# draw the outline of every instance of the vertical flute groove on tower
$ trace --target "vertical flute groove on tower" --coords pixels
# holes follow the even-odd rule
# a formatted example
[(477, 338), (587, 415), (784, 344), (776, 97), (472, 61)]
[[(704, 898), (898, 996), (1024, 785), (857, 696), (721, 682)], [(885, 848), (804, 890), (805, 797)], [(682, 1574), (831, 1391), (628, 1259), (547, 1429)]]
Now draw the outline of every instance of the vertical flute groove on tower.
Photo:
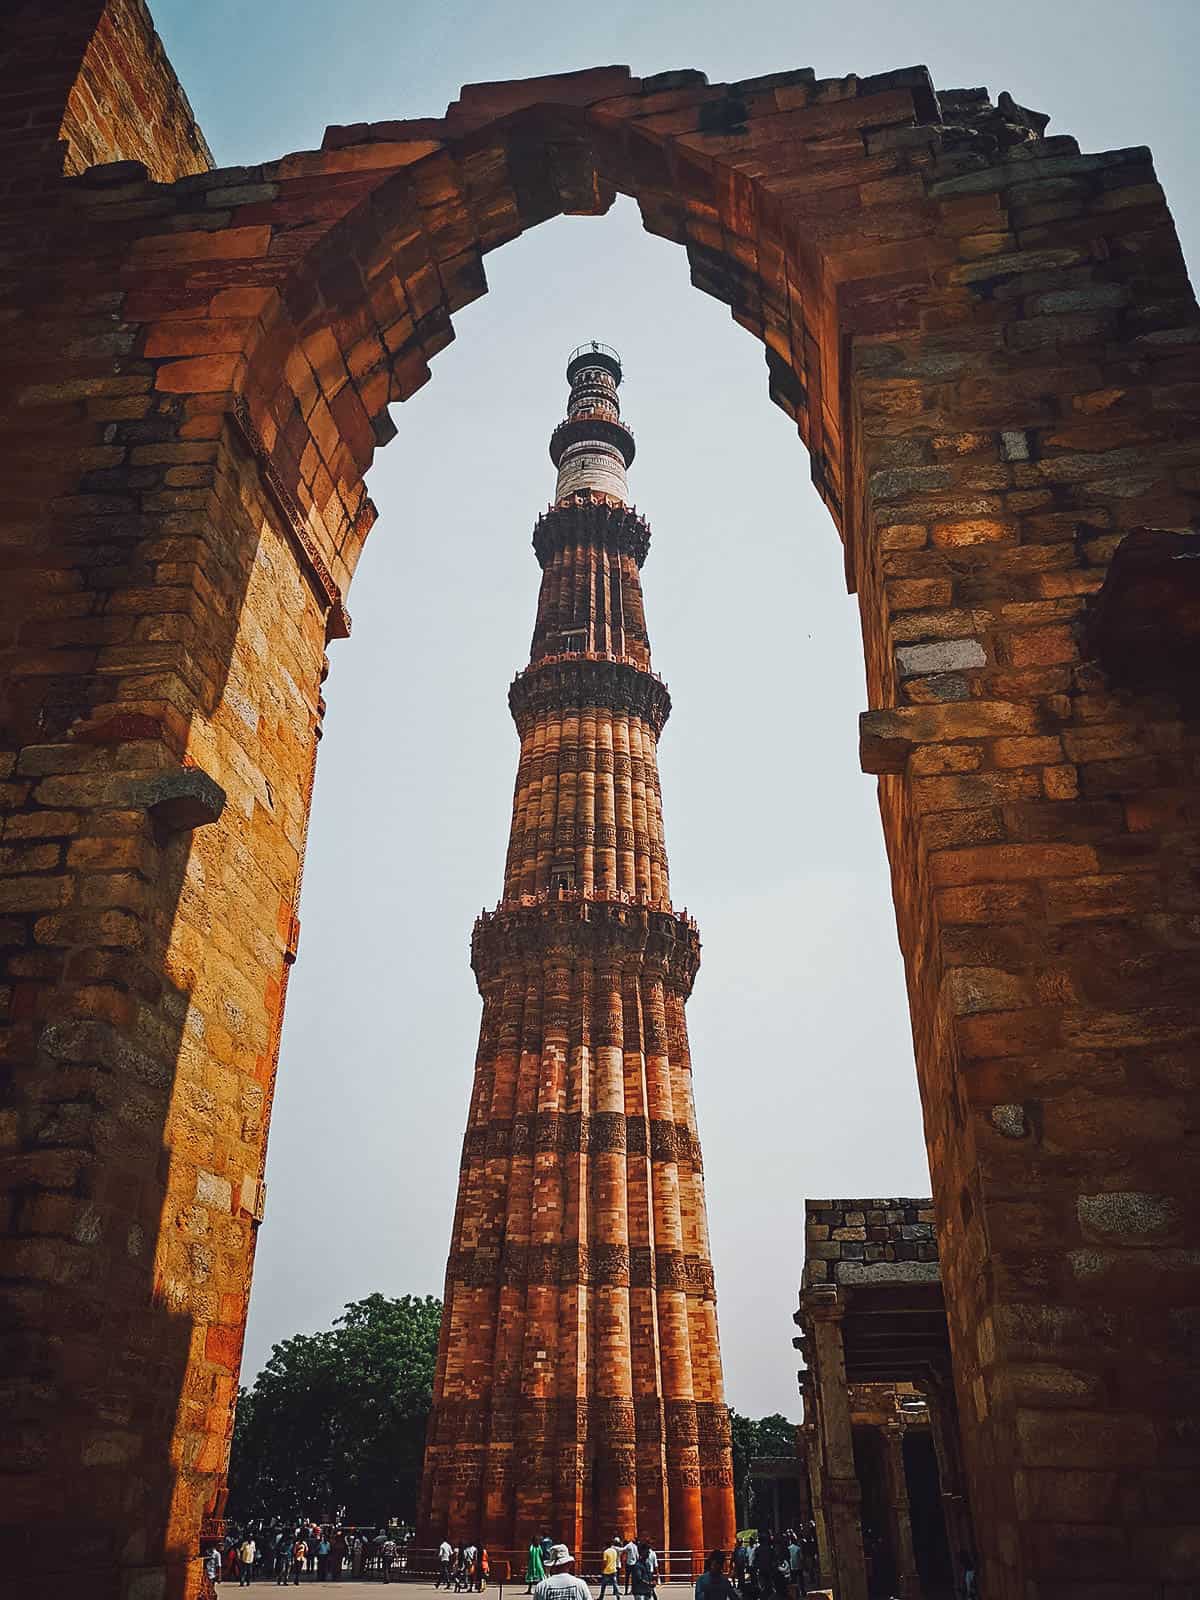
[(528, 667), (513, 681), (508, 698), (521, 743), (501, 904), (475, 923), (471, 959), (484, 1005), (445, 1286), (445, 1304), (421, 1504), (422, 1542), (481, 1536), (493, 1550), (517, 1548), (546, 1531), (582, 1550), (600, 1547), (614, 1531), (643, 1533), (661, 1548), (700, 1550), (734, 1539), (731, 1459), (684, 1009), (700, 961), (697, 926), (671, 906), (656, 750), (671, 698), (652, 668), (639, 573), (651, 539), (647, 524), (627, 502), (626, 472), (635, 446), (618, 404), (621, 363), (613, 350), (590, 344), (570, 357), (568, 414), (550, 438), (558, 475), (555, 502), (536, 522), (532, 544), (543, 572)]

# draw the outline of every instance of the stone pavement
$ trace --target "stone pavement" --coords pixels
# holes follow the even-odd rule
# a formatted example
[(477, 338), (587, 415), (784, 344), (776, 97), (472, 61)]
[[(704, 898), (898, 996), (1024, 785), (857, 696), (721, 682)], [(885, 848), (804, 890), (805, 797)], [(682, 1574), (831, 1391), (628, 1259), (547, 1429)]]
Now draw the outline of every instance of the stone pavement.
[[(324, 1582), (306, 1575), (300, 1585), (287, 1584), (289, 1591), (317, 1589), (332, 1594), (352, 1596), (378, 1592), (384, 1587), (382, 1579), (378, 1576), (358, 1580), (344, 1579)], [(405, 1600), (434, 1600), (435, 1595), (444, 1600), (448, 1591), (434, 1588), (431, 1582), (394, 1577), (387, 1588)], [(488, 1600), (498, 1600), (502, 1592), (505, 1597), (525, 1595), (525, 1583), (506, 1583), (502, 1586), (493, 1581), (484, 1592)], [(251, 1592), (264, 1596), (267, 1589), (279, 1587), (273, 1577), (257, 1579), (246, 1587)], [(217, 1586), (218, 1595), (227, 1600), (240, 1588), (236, 1582), (223, 1582)], [(680, 1596), (688, 1585), (669, 1583), (658, 1586)], [(598, 1583), (590, 1582), (593, 1594), (598, 1593)]]

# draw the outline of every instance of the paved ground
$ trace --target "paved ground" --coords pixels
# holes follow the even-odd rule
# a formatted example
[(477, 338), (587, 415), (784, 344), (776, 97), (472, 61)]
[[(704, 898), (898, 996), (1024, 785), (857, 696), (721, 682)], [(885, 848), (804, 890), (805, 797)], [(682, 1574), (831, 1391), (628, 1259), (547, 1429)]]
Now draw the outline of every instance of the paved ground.
[[(286, 1585), (290, 1589), (297, 1588), (349, 1596), (358, 1596), (368, 1593), (378, 1593), (384, 1586), (379, 1576), (358, 1581), (345, 1578), (335, 1581), (323, 1582), (306, 1574), (299, 1585)], [(449, 1600), (446, 1590), (436, 1589), (431, 1583), (394, 1577), (388, 1590), (394, 1590), (398, 1600)], [(499, 1585), (493, 1581), (485, 1592), (485, 1600), (499, 1600), (502, 1588), (505, 1600), (524, 1600), (525, 1587), (524, 1583)], [(257, 1579), (245, 1588), (264, 1596), (266, 1589), (277, 1587), (275, 1578)], [(239, 1588), (237, 1582), (218, 1584), (218, 1592), (226, 1600)], [(666, 1584), (659, 1587), (669, 1590), (673, 1597), (683, 1600), (685, 1589), (684, 1584)], [(598, 1583), (592, 1582), (590, 1586), (594, 1595), (598, 1593)]]

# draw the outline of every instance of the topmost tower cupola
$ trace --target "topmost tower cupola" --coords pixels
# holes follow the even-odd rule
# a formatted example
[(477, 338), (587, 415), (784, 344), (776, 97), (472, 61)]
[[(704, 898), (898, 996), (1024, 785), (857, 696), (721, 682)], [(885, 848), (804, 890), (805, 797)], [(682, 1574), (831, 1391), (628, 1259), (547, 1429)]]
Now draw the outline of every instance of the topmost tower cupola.
[(555, 499), (557, 503), (584, 489), (626, 505), (628, 501), (626, 470), (635, 456), (633, 433), (621, 419), (618, 390), (623, 374), (619, 355), (610, 347), (594, 341), (577, 348), (568, 360), (566, 374), (570, 389), (567, 418), (556, 427), (550, 441), (550, 455), (558, 471)]

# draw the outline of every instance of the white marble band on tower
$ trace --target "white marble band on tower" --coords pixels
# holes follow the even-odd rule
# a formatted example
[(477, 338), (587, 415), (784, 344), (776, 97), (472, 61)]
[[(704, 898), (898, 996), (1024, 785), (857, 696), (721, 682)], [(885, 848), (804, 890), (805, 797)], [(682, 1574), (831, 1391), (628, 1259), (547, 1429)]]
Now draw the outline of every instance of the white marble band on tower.
[(634, 456), (633, 434), (621, 420), (617, 390), (623, 374), (618, 352), (594, 341), (574, 351), (566, 367), (570, 393), (567, 418), (556, 428), (550, 442), (550, 456), (558, 470), (555, 498), (558, 503), (583, 489), (624, 504), (629, 503), (626, 470)]

